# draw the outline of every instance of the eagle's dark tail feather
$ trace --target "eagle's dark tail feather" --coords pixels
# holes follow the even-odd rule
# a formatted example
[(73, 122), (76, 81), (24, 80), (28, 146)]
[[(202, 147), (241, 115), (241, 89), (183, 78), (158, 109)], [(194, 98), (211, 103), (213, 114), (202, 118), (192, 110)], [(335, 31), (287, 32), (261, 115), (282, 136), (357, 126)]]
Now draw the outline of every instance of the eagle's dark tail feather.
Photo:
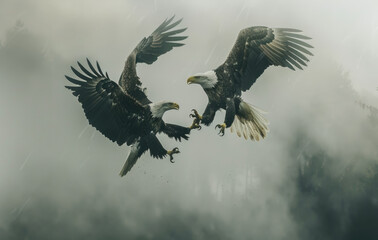
[(234, 121), (230, 128), (231, 132), (235, 131), (240, 138), (242, 136), (246, 139), (251, 138), (249, 139), (258, 141), (266, 136), (268, 131), (269, 131), (268, 126), (268, 121), (264, 118), (263, 113), (265, 113), (261, 110), (243, 101), (242, 100), (239, 106), (238, 112), (235, 116)]

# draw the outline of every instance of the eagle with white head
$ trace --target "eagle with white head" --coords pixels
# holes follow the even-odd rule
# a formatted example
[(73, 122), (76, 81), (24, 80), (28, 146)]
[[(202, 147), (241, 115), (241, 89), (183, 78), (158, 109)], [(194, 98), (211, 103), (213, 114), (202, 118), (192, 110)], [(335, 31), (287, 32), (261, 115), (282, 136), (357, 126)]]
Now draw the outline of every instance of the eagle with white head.
[(257, 108), (243, 101), (241, 97), (242, 92), (249, 90), (266, 68), (273, 65), (285, 67), (295, 70), (295, 68), (301, 69), (309, 61), (306, 55), (313, 55), (307, 48), (313, 47), (304, 41), (311, 38), (300, 34), (300, 30), (288, 28), (271, 28), (259, 26), (260, 27), (252, 27), (241, 30), (232, 49), (224, 63), (215, 69), (204, 73), (195, 74), (187, 79), (187, 84), (199, 84), (204, 90), (208, 97), (209, 101), (203, 114), (201, 115), (194, 109), (190, 116), (194, 118), (192, 126), (199, 128), (201, 123), (207, 125), (211, 124), (217, 111), (224, 108), (226, 111), (224, 122), (215, 126), (220, 129), (219, 134), (223, 136), (226, 128), (229, 128), (240, 136), (254, 140), (258, 140), (265, 137), (268, 131), (268, 122), (263, 116), (263, 112)]
[(139, 157), (148, 150), (153, 158), (163, 158), (169, 154), (171, 162), (173, 162), (173, 154), (180, 153), (177, 147), (167, 151), (162, 145), (156, 136), (157, 133), (164, 133), (170, 137), (180, 141), (188, 138), (191, 128), (181, 126), (173, 124), (165, 123), (162, 119), (165, 112), (172, 109), (179, 110), (179, 104), (165, 101), (153, 103), (148, 99), (136, 72), (136, 63), (142, 63), (151, 64), (156, 61), (159, 56), (177, 47), (184, 45), (181, 41), (187, 38), (186, 36), (176, 36), (186, 30), (186, 28), (171, 30), (181, 22), (181, 20), (172, 23), (174, 16), (161, 24), (150, 36), (143, 38), (127, 58), (124, 68), (119, 80), (118, 84), (110, 79), (107, 73), (103, 73), (97, 61), (97, 70), (87, 58), (87, 61), (90, 71), (78, 62), (78, 65), (82, 72), (71, 67), (73, 72), (80, 80), (66, 76), (67, 80), (74, 84), (74, 86), (66, 86), (78, 99), (90, 124), (112, 141), (120, 145), (126, 144), (132, 146), (126, 161), (120, 173), (122, 177), (133, 167)]

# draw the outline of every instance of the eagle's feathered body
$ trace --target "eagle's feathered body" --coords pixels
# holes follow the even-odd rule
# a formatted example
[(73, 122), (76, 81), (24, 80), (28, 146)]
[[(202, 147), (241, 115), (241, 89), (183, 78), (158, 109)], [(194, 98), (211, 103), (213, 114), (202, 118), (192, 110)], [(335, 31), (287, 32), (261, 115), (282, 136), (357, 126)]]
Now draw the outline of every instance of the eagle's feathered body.
[(299, 69), (306, 65), (307, 58), (305, 54), (312, 55), (306, 48), (313, 47), (300, 39), (311, 39), (303, 35), (299, 34), (300, 30), (284, 28), (252, 27), (241, 30), (234, 45), (225, 62), (213, 71), (214, 77), (210, 71), (203, 74), (198, 74), (188, 79), (188, 83), (196, 83), (201, 85), (208, 96), (209, 102), (202, 116), (196, 114), (198, 118), (201, 118), (201, 122), (208, 126), (213, 121), (216, 111), (222, 108), (226, 110), (226, 114), (224, 124), (216, 126), (221, 127), (221, 133), (224, 133), (224, 129), (228, 127), (236, 130), (239, 136), (244, 135), (244, 137), (254, 140), (265, 137), (268, 130), (267, 123), (260, 110), (244, 102), (241, 98), (242, 92), (247, 91), (256, 81), (266, 68), (272, 65), (286, 67), (295, 70), (295, 67)]
[(179, 24), (181, 20), (172, 23), (173, 17), (168, 20), (165, 20), (148, 38), (143, 38), (137, 46), (127, 58), (124, 69), (120, 77), (118, 84), (111, 80), (108, 75), (103, 73), (97, 62), (97, 70), (87, 58), (87, 61), (90, 71), (78, 62), (81, 72), (72, 67), (71, 68), (74, 73), (81, 81), (67, 76), (65, 77), (76, 86), (67, 86), (67, 88), (73, 91), (73, 95), (77, 97), (82, 106), (89, 123), (93, 126), (105, 136), (119, 145), (125, 144), (132, 145), (131, 150), (124, 166), (120, 174), (122, 176), (126, 174), (130, 170), (137, 160), (145, 151), (150, 150), (150, 154), (155, 158), (162, 158), (169, 154), (172, 158), (172, 154), (178, 153), (178, 150), (167, 151), (161, 144), (155, 135), (158, 133), (164, 133), (177, 140), (187, 139), (191, 129), (173, 124), (165, 123), (162, 119), (164, 112), (173, 109), (179, 109), (177, 103), (167, 102), (152, 103), (147, 97), (138, 76), (137, 77), (136, 68), (137, 63), (143, 63), (152, 64), (161, 55), (169, 51), (174, 47), (178, 47), (185, 44), (178, 42), (186, 38), (185, 36), (176, 36), (176, 34), (182, 33), (187, 28), (168, 31)]

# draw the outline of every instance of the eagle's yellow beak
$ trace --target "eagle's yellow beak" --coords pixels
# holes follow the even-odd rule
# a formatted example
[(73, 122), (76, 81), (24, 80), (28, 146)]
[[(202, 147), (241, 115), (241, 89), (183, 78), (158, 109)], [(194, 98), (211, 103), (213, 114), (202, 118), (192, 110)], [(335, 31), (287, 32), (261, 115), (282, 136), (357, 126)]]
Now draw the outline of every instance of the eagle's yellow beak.
[(177, 103), (173, 103), (172, 107), (177, 110), (179, 110), (179, 105)]
[(187, 83), (188, 85), (194, 83), (195, 83), (196, 77), (194, 76), (192, 76), (187, 79)]

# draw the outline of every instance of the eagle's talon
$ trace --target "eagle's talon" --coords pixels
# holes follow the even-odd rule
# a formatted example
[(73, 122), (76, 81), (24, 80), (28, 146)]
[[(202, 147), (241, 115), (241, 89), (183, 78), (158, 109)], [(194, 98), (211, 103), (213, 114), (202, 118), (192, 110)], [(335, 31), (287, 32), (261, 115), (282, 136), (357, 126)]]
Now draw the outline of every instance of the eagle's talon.
[(189, 128), (192, 129), (196, 129), (201, 130), (202, 127), (196, 122), (194, 120), (192, 124)]
[(193, 114), (192, 112), (189, 116), (192, 118), (194, 118), (193, 121), (192, 126), (191, 124), (190, 129), (196, 129), (201, 130), (202, 127), (200, 126), (200, 122), (202, 118), (202, 116), (196, 111), (198, 110), (192, 109)]
[(215, 129), (220, 128), (218, 135), (223, 136), (224, 136), (225, 132), (226, 124), (224, 123), (222, 124), (217, 124), (215, 127)]
[(189, 115), (189, 116), (198, 120), (201, 120), (202, 118), (201, 114), (200, 116), (197, 110), (193, 109), (190, 111), (194, 112)]
[(171, 150), (172, 151), (167, 151), (167, 153), (170, 157), (170, 162), (172, 163), (176, 162), (172, 160), (175, 158), (173, 158), (173, 154), (177, 154), (180, 153), (179, 149), (176, 147)]

